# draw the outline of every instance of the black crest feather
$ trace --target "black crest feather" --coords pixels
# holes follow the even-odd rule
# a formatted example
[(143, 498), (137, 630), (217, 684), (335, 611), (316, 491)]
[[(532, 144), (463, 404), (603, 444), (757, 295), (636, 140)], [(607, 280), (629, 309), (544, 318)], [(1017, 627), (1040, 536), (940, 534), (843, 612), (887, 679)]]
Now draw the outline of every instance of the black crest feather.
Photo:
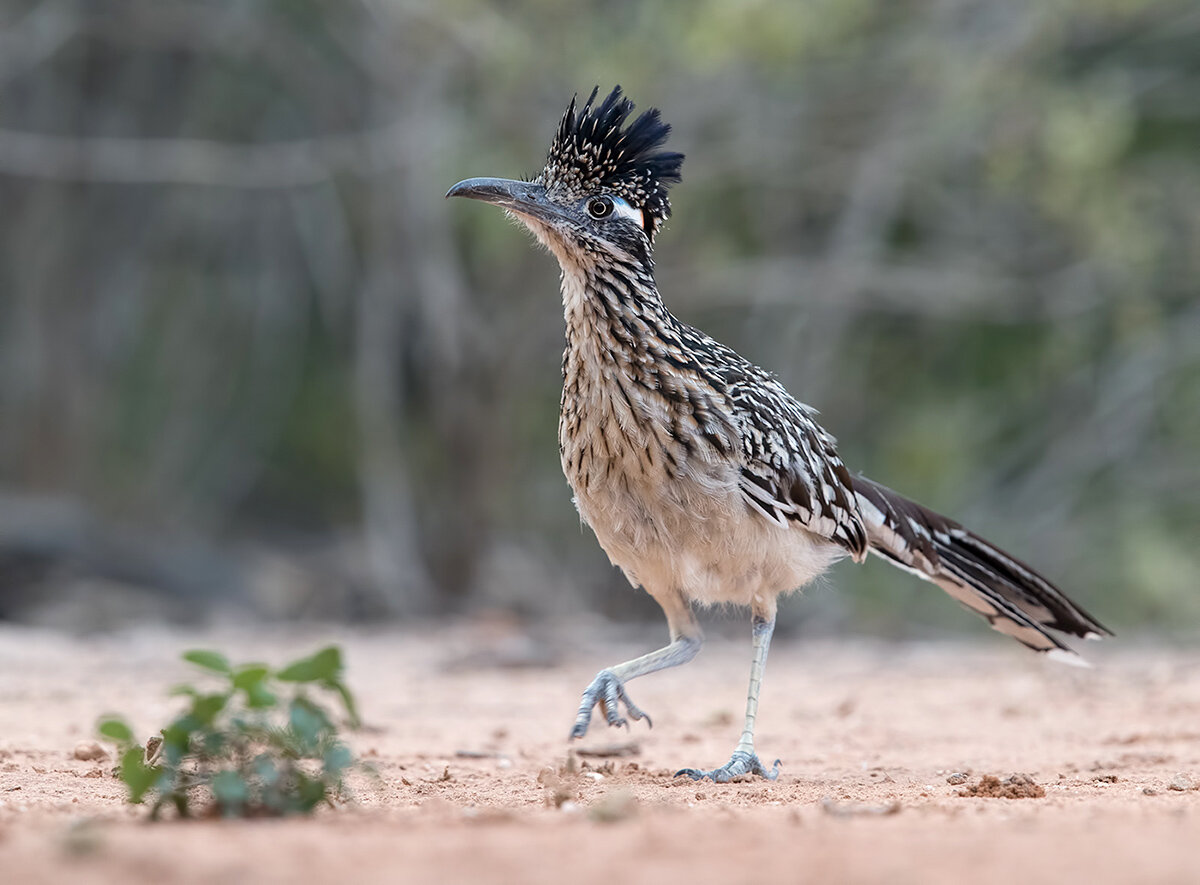
[(646, 226), (647, 232), (657, 231), (670, 212), (668, 185), (681, 181), (682, 153), (657, 151), (667, 140), (671, 127), (662, 121), (658, 109), (648, 108), (626, 127), (622, 128), (635, 107), (618, 86), (596, 106), (599, 87), (594, 88), (584, 107), (578, 113), (574, 96), (560, 123), (539, 180), (551, 191), (579, 197), (602, 191), (620, 196), (642, 210), (652, 224)]

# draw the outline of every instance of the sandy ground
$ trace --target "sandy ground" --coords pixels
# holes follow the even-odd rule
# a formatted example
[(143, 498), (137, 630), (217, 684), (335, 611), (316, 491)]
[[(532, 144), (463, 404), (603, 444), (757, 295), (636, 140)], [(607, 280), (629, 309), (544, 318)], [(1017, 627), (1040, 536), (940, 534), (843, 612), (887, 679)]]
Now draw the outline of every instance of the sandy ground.
[[(634, 682), (630, 693), (654, 718), (654, 729), (638, 723), (628, 732), (597, 728), (578, 749), (622, 752), (623, 756), (578, 757), (572, 774), (565, 737), (581, 690), (600, 666), (643, 649), (612, 629), (568, 631), (556, 650), (501, 625), (474, 624), (437, 631), (354, 632), (312, 629), (284, 634), (229, 627), (197, 634), (144, 629), (115, 636), (82, 639), (8, 627), (0, 629), (0, 880), (7, 882), (614, 882), (1124, 882), (1195, 883), (1200, 877), (1200, 711), (1200, 651), (1088, 645), (1091, 671), (1055, 665), (1000, 641), (974, 646), (886, 645), (861, 641), (778, 642), (772, 653), (760, 712), (759, 749), (784, 763), (779, 780), (716, 785), (672, 778), (675, 768), (721, 764), (737, 739), (749, 643), (715, 640), (687, 667)], [(76, 760), (73, 753), (101, 712), (120, 710), (146, 735), (176, 709), (165, 689), (190, 674), (177, 655), (189, 647), (219, 647), (237, 659), (287, 660), (330, 640), (342, 643), (367, 724), (351, 743), (380, 769), (381, 782), (360, 784), (352, 801), (307, 820), (147, 824), (144, 809), (124, 805), (122, 785), (109, 775), (112, 762)], [(1025, 774), (1045, 791), (1041, 798), (978, 798), (959, 795), (986, 775), (1007, 776)]]

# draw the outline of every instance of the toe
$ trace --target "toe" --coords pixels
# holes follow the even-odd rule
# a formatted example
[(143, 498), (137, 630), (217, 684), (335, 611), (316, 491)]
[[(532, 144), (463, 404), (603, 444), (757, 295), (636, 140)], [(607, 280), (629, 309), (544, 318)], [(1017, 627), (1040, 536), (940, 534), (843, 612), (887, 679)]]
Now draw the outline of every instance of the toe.
[(681, 769), (675, 773), (675, 777), (686, 776), (696, 781), (709, 779), (717, 783), (728, 783), (745, 774), (754, 774), (770, 781), (777, 780), (780, 760), (776, 760), (772, 769), (767, 769), (755, 754), (742, 751), (735, 751), (730, 760), (725, 765), (710, 771), (691, 768)]
[(620, 699), (625, 705), (629, 717), (636, 721), (642, 720), (646, 720), (648, 726), (652, 727), (652, 722), (649, 716), (643, 711), (630, 699), (623, 686), (619, 686), (618, 689)]
[(624, 704), (626, 715), (636, 721), (644, 719), (650, 724), (650, 717), (630, 700), (620, 679), (612, 671), (604, 670), (599, 673), (583, 694), (575, 723), (570, 732), (569, 739), (576, 739), (581, 737), (587, 732), (594, 709), (598, 706), (608, 725), (616, 727), (629, 727), (628, 719), (622, 713), (621, 705)]

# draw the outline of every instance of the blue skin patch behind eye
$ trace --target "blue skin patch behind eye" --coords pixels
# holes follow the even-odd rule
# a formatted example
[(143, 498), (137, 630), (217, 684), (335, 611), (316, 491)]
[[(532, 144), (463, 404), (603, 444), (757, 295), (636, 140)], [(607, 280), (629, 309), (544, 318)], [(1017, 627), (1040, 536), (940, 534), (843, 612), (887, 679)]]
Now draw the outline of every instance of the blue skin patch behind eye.
[(624, 199), (616, 196), (609, 195), (609, 199), (611, 199), (613, 204), (613, 210), (610, 217), (617, 218), (623, 218), (632, 222), (641, 228), (644, 220), (642, 211), (636, 209)]

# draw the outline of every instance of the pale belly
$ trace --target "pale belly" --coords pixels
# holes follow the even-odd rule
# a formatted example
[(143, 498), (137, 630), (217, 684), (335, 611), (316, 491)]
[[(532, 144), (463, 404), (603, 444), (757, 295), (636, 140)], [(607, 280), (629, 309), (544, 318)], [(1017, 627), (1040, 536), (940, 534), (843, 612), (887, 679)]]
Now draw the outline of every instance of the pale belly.
[(572, 474), (566, 457), (563, 465), (575, 494), (575, 504), (612, 562), (622, 569), (632, 584), (645, 587), (652, 595), (678, 590), (688, 599), (703, 604), (761, 604), (806, 585), (845, 553), (839, 547), (798, 527), (779, 527), (748, 508), (737, 485), (735, 468), (725, 464), (691, 464), (685, 476), (671, 476), (626, 457), (615, 457), (589, 475)]

